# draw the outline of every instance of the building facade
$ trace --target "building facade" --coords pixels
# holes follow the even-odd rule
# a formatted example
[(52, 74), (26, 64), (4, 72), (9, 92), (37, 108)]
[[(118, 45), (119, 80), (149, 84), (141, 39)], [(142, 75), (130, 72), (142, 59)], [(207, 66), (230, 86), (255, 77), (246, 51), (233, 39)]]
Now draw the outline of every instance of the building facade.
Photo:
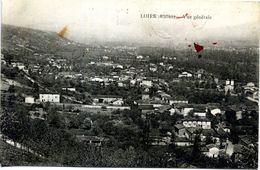
[(39, 97), (40, 102), (47, 102), (60, 103), (60, 94), (40, 94)]

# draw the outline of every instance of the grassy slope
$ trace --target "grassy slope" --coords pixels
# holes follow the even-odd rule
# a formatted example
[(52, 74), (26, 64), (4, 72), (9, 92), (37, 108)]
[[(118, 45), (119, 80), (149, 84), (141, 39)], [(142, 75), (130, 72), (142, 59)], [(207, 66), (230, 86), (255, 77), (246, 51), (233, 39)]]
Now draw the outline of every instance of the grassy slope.
[(25, 151), (23, 151), (12, 146), (6, 143), (1, 139), (0, 140), (0, 164), (3, 166), (37, 166), (59, 166), (58, 164), (52, 163), (50, 161), (39, 158), (30, 153), (28, 153)]

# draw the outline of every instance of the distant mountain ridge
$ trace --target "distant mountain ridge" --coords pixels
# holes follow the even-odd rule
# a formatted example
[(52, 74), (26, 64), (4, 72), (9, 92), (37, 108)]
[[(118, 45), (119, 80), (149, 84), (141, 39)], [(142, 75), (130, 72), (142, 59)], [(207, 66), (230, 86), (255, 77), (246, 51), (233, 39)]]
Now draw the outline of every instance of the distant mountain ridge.
[(75, 42), (66, 38), (62, 38), (57, 35), (57, 33), (53, 32), (37, 30), (29, 28), (20, 27), (9, 25), (2, 24), (2, 49), (7, 49), (13, 51), (19, 50), (19, 48), (23, 48), (33, 52), (42, 53), (54, 53), (57, 51), (70, 51), (76, 48), (84, 47), (86, 45)]

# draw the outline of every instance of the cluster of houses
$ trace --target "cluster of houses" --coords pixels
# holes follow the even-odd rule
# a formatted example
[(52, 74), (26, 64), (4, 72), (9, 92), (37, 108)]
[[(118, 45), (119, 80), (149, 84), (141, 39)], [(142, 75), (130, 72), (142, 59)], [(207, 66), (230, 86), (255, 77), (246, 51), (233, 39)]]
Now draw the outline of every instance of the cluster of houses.
[[(229, 136), (231, 131), (231, 127), (229, 123), (225, 121), (221, 121), (221, 122), (213, 126), (212, 125), (212, 120), (206, 117), (209, 113), (211, 116), (221, 120), (225, 117), (225, 111), (221, 109), (220, 105), (216, 103), (208, 104), (207, 105), (199, 104), (178, 103), (171, 106), (165, 107), (165, 105), (145, 105), (139, 103), (138, 107), (142, 112), (143, 116), (142, 117), (146, 119), (147, 114), (156, 114), (163, 113), (166, 111), (170, 112), (170, 115), (178, 114), (183, 116), (184, 118), (178, 121), (174, 126), (174, 128), (165, 135), (159, 134), (150, 136), (151, 143), (150, 144), (154, 146), (163, 146), (173, 144), (180, 147), (189, 147), (193, 145), (196, 136), (198, 136), (200, 140), (200, 149), (203, 154), (209, 157), (217, 157), (221, 155), (225, 155), (230, 156), (235, 155), (236, 159), (246, 154), (241, 150), (250, 150), (250, 153), (252, 153), (252, 146), (256, 147), (258, 141), (254, 140), (247, 140), (243, 135), (239, 137), (239, 144), (234, 144), (229, 140)], [(245, 110), (241, 107), (238, 109), (231, 107), (231, 108), (235, 113), (236, 120), (242, 119), (242, 115)], [(246, 136), (250, 139), (253, 139), (252, 136)]]
[[(76, 79), (76, 78), (85, 79), (90, 82), (95, 83), (99, 83), (105, 86), (115, 83), (120, 87), (127, 87), (127, 85), (134, 87), (142, 87), (141, 100), (134, 101), (142, 114), (142, 118), (146, 118), (146, 114), (155, 114), (167, 111), (172, 115), (177, 114), (182, 115), (184, 118), (177, 122), (172, 129), (166, 136), (156, 135), (150, 136), (151, 141), (151, 145), (156, 146), (168, 145), (173, 143), (178, 146), (183, 147), (188, 147), (192, 146), (196, 137), (199, 136), (201, 143), (201, 152), (207, 156), (212, 157), (217, 157), (221, 154), (226, 154), (230, 155), (235, 154), (235, 159), (238, 159), (247, 152), (253, 152), (257, 142), (249, 136), (243, 135), (239, 135), (239, 143), (233, 146), (228, 139), (230, 131), (230, 127), (228, 123), (222, 122), (215, 126), (212, 126), (212, 121), (207, 118), (207, 113), (214, 117), (222, 116), (225, 112), (216, 104), (209, 105), (189, 104), (189, 102), (184, 96), (172, 96), (168, 94), (164, 87), (169, 88), (168, 81), (153, 77), (147, 77), (143, 75), (143, 69), (137, 69), (133, 67), (126, 68), (125, 66), (108, 62), (109, 57), (103, 56), (101, 60), (105, 62), (91, 62), (87, 65), (104, 66), (109, 66), (116, 70), (120, 70), (120, 73), (115, 71), (108, 75), (88, 77), (86, 79), (82, 73), (73, 72), (71, 66), (68, 65), (68, 61), (62, 58), (56, 59), (49, 58), (48, 63), (53, 67), (59, 69), (63, 68), (68, 71), (62, 71), (57, 74), (55, 78)], [(93, 99), (92, 106), (123, 106), (125, 102), (122, 96), (110, 95), (94, 95), (90, 97)], [(184, 71), (179, 73), (177, 77), (171, 81), (177, 83), (184, 80), (198, 80), (202, 82), (207, 79), (212, 78), (212, 75), (208, 73), (205, 70), (201, 69), (196, 72)], [(29, 104), (50, 102), (51, 103), (61, 103), (61, 95), (56, 93), (39, 94), (37, 99), (32, 96), (25, 96), (25, 103)], [(258, 88), (255, 84), (250, 82), (243, 86), (243, 92), (249, 99), (258, 103)], [(80, 135), (77, 139), (87, 144), (94, 144), (99, 146), (108, 139), (101, 137)], [(226, 95), (229, 93), (234, 94), (236, 85), (234, 80), (225, 80), (223, 89)], [(37, 108), (29, 112), (32, 119), (45, 119), (47, 113), (40, 108)], [(148, 67), (151, 72), (157, 72), (159, 66), (167, 68), (169, 70), (173, 69), (173, 65), (161, 63), (158, 65), (150, 63)], [(11, 65), (29, 74), (28, 68), (21, 62), (12, 62)], [(242, 119), (243, 109), (235, 107), (230, 108), (235, 111), (237, 121)], [(29, 69), (33, 72), (39, 72), (41, 65), (31, 65)], [(65, 91), (76, 92), (76, 87), (63, 87), (62, 90)], [(146, 60), (150, 57), (137, 56), (136, 60)], [(151, 87), (157, 86), (157, 91), (151, 95)], [(222, 83), (214, 76), (213, 81), (218, 85)], [(1, 63), (6, 61), (1, 57)], [(174, 141), (172, 139), (174, 135)]]

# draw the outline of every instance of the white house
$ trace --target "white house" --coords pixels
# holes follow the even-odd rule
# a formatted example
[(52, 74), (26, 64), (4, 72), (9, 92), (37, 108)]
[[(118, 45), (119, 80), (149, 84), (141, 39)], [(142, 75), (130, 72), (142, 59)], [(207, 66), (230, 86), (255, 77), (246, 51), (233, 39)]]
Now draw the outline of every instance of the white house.
[(157, 67), (150, 67), (150, 69), (149, 67), (150, 71), (154, 72), (157, 71)]
[(135, 58), (137, 59), (143, 59), (143, 57), (144, 56), (140, 55)]
[(123, 99), (117, 99), (113, 101), (112, 100), (112, 105), (118, 106), (122, 106), (124, 103)]
[(190, 119), (186, 119), (184, 120), (183, 121), (183, 126), (186, 127), (201, 127), (203, 129), (211, 129), (211, 122), (209, 120), (203, 119), (192, 119), (188, 120)]
[(216, 116), (217, 114), (221, 114), (221, 110), (217, 108), (215, 109), (214, 109), (210, 111), (212, 115)]
[(193, 114), (195, 115), (193, 116), (206, 117), (206, 112), (199, 112), (195, 111)]
[(31, 104), (35, 103), (35, 101), (34, 97), (30, 96), (26, 96), (28, 97), (25, 97), (25, 103), (30, 103)]
[(210, 144), (205, 147), (205, 152), (204, 150), (203, 154), (209, 157), (216, 158), (219, 156), (219, 152), (220, 152), (219, 148)]
[(229, 90), (231, 93), (234, 89), (234, 80), (229, 81), (231, 80), (226, 80), (226, 84), (224, 88), (225, 92), (225, 94), (227, 94)]
[(61, 89), (66, 91), (67, 89), (67, 91), (71, 91), (75, 92), (76, 90), (76, 88), (63, 88)]
[(194, 110), (194, 108), (183, 108), (181, 111), (181, 113), (184, 117), (188, 115), (188, 114)]
[(39, 97), (40, 102), (47, 102), (60, 103), (60, 94), (40, 94)]
[(95, 95), (97, 96), (93, 96), (93, 102), (97, 104), (99, 103), (102, 104), (109, 104), (118, 105), (122, 105), (123, 103), (123, 98), (121, 96), (109, 95)]
[(142, 100), (149, 100), (150, 98), (149, 93), (146, 93), (142, 94)]
[(103, 56), (102, 59), (104, 60), (108, 60), (110, 58), (107, 56)]
[(177, 76), (180, 78), (183, 77), (192, 77), (192, 74), (187, 72), (183, 72)]
[(18, 63), (20, 62), (15, 63), (17, 62), (13, 62), (11, 63), (13, 67), (17, 67), (20, 71), (21, 70), (25, 69), (25, 67), (23, 63)]
[(169, 103), (170, 105), (175, 104), (179, 104), (180, 103), (184, 104), (188, 104), (188, 100), (173, 100), (173, 99), (169, 101)]
[(140, 84), (141, 86), (144, 85), (148, 87), (152, 87), (152, 81), (150, 80), (142, 80), (142, 82)]
[(95, 78), (90, 78), (90, 81), (97, 82), (104, 82), (104, 79), (97, 77), (93, 77)]

